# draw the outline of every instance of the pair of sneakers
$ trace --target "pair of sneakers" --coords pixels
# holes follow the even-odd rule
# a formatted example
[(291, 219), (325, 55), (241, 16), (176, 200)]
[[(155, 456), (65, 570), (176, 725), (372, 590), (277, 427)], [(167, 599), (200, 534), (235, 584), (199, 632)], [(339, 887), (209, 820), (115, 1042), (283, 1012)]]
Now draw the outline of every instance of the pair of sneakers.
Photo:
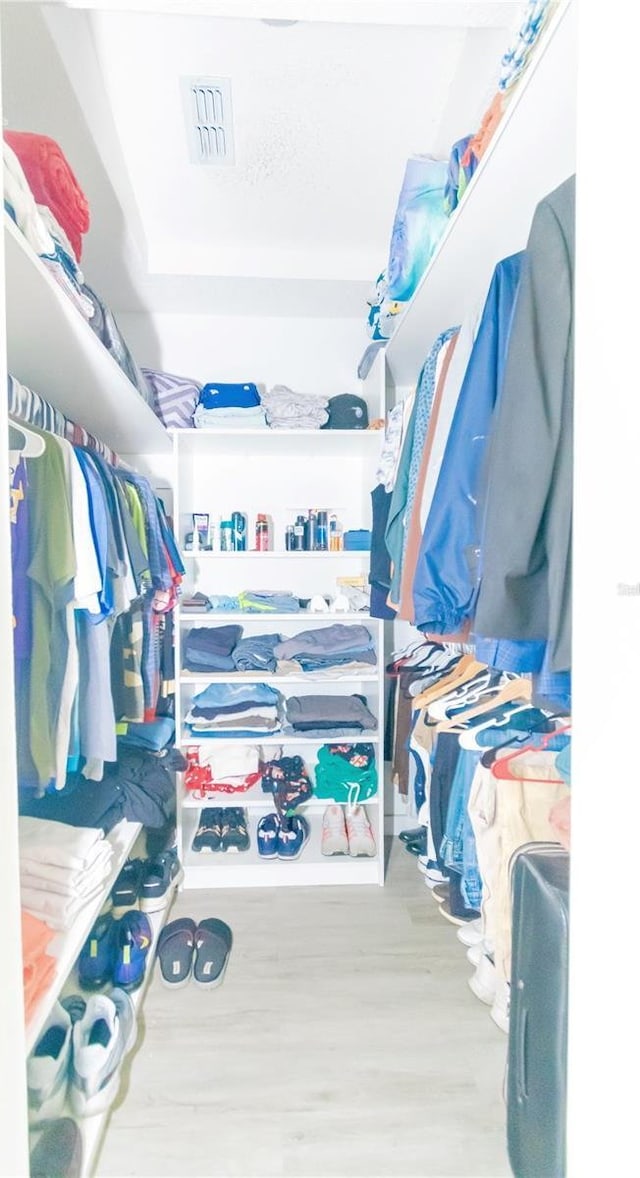
[(125, 1056), (133, 1047), (137, 1037), (137, 1027), (134, 1007), (130, 995), (117, 987), (109, 995), (96, 994), (84, 999), (79, 994), (56, 1002), (44, 1026), (34, 1049), (27, 1062), (27, 1076), (30, 1125), (35, 1126), (60, 1116), (68, 1103), (76, 1117), (89, 1117), (106, 1111), (116, 1097), (120, 1083), (120, 1067)]
[(273, 812), (265, 815), (259, 820), (257, 827), (257, 840), (258, 852), (261, 858), (269, 859), (278, 858), (284, 860), (294, 860), (300, 857), (308, 841), (310, 833), (308, 822), (305, 818), (299, 815), (291, 815), (281, 819), (277, 813)]
[(326, 856), (347, 855), (354, 857), (374, 857), (376, 853), (376, 846), (373, 832), (364, 807), (360, 805), (350, 809), (337, 804), (326, 806), (323, 817), (321, 844), (322, 854)]
[(130, 909), (118, 920), (114, 919), (111, 913), (104, 913), (99, 916), (81, 950), (78, 960), (78, 981), (83, 990), (99, 990), (110, 983), (126, 991), (133, 991), (139, 988), (144, 980), (147, 960), (153, 941), (153, 930), (148, 916), (136, 909)]
[(241, 807), (205, 807), (200, 811), (198, 828), (192, 842), (192, 851), (199, 853), (228, 852), (235, 853), (247, 851), (250, 846), (250, 840), (246, 810)]
[(177, 854), (177, 848), (173, 847), (150, 859), (131, 859), (126, 862), (111, 891), (112, 916), (118, 919), (134, 908), (146, 913), (151, 913), (164, 910), (173, 891), (183, 879), (183, 873)]

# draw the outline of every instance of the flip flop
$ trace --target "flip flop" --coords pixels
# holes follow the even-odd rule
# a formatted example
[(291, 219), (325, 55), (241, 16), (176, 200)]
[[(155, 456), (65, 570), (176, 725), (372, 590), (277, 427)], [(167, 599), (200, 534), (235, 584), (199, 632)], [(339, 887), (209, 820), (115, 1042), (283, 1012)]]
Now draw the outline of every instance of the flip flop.
[(159, 964), (162, 984), (173, 989), (182, 988), (188, 984), (191, 976), (196, 937), (196, 923), (190, 918), (180, 918), (166, 924), (159, 936), (156, 956)]
[(214, 988), (221, 985), (226, 971), (233, 940), (231, 929), (225, 922), (216, 918), (207, 918), (200, 922), (196, 931), (196, 952), (193, 969), (193, 979), (196, 985), (206, 988)]

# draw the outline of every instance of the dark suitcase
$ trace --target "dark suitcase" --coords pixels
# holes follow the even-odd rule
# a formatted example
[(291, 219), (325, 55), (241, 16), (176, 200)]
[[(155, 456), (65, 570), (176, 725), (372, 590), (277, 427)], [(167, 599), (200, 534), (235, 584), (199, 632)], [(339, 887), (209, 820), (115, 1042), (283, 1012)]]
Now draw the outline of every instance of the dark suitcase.
[(512, 959), (507, 1080), (507, 1129), (509, 1158), (515, 1178), (563, 1178), (565, 1170), (569, 893), (569, 853), (559, 845), (547, 843), (530, 843), (515, 853), (511, 866), (513, 909), (512, 932)]

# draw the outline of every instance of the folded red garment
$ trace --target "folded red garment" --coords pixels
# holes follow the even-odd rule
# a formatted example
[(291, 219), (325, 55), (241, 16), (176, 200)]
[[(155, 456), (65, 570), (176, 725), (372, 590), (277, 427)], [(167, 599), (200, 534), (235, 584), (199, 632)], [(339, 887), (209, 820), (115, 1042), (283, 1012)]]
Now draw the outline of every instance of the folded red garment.
[(49, 944), (56, 934), (47, 924), (24, 909), (21, 912), (22, 936), (22, 947), (23, 959), (25, 966), (35, 963), (45, 952)]
[(90, 212), (88, 203), (62, 150), (56, 141), (47, 136), (28, 132), (4, 131), (5, 139), (18, 158), (36, 202), (48, 206), (51, 212), (67, 235), (75, 253), (76, 259), (80, 260), (82, 249), (82, 235), (88, 231), (90, 223)]

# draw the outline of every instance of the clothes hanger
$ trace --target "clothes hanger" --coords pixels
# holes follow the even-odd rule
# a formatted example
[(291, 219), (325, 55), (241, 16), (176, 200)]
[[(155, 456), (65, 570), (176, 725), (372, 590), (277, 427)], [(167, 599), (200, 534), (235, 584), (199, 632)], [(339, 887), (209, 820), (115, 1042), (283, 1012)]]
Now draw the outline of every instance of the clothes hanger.
[[(502, 750), (516, 744), (521, 748), (530, 737), (543, 730), (543, 724), (553, 723), (558, 719), (566, 719), (567, 712), (559, 712), (550, 714), (542, 713), (542, 718), (538, 722), (534, 723), (520, 736), (513, 736), (501, 744), (485, 749), (481, 758), (482, 765), (486, 768), (490, 768)], [(554, 727), (553, 731), (547, 733), (549, 741), (555, 738), (560, 730)], [(534, 746), (537, 751), (540, 746)], [(529, 709), (533, 711), (538, 709)]]
[(564, 778), (542, 778), (530, 777), (516, 778), (509, 769), (511, 762), (529, 752), (536, 752), (544, 751), (550, 740), (564, 732), (571, 730), (571, 724), (561, 726), (551, 733), (543, 737), (539, 747), (528, 745), (521, 747), (499, 759), (495, 760), (491, 767), (492, 774), (500, 780), (514, 780), (550, 784), (566, 784)]
[(33, 458), (40, 457), (46, 450), (44, 438), (32, 431), (22, 423), (9, 418), (9, 445), (10, 453), (18, 458)]
[(459, 734), (459, 743), (462, 748), (471, 751), (486, 751), (490, 749), (506, 747), (519, 737), (515, 736), (501, 745), (493, 746), (478, 744), (477, 738), (480, 733), (490, 730), (497, 731), (513, 727), (515, 718), (518, 717), (522, 720), (526, 717), (530, 724), (530, 728), (522, 727), (522, 735), (525, 740), (533, 733), (536, 719), (540, 725), (551, 722), (549, 716), (541, 709), (535, 708), (526, 703), (521, 704), (516, 701), (511, 701), (495, 709), (493, 713), (489, 713), (484, 721), (469, 727)]
[(497, 705), (519, 699), (530, 701), (532, 692), (532, 682), (528, 679), (519, 677), (507, 683), (498, 694), (453, 718), (439, 723), (437, 727), (438, 732), (464, 731), (465, 722), (475, 717), (489, 712)]
[(486, 664), (479, 662), (471, 655), (463, 655), (454, 668), (436, 682), (433, 686), (426, 689), (414, 698), (414, 707), (425, 707), (432, 701), (449, 692), (453, 686), (454, 687), (474, 678), (479, 672), (487, 669)]
[(497, 697), (501, 689), (505, 686), (507, 681), (517, 678), (514, 674), (507, 674), (487, 668), (486, 674), (481, 673), (472, 680), (456, 689), (453, 689), (449, 695), (440, 698), (428, 706), (429, 715), (433, 720), (442, 721), (455, 719), (455, 715), (448, 714), (451, 707), (458, 714), (475, 704), (489, 698), (493, 699)]

